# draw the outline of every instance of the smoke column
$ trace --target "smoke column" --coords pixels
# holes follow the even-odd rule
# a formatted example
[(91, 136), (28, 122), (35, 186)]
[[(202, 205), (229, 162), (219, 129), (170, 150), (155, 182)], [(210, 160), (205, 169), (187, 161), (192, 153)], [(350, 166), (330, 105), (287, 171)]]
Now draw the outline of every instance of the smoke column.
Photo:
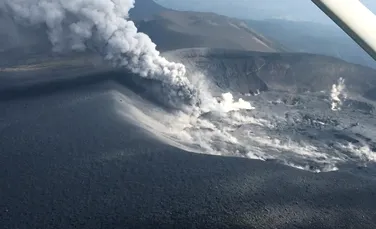
[(146, 34), (138, 32), (135, 24), (131, 21), (127, 20), (129, 10), (134, 7), (134, 0), (3, 0), (0, 4), (0, 9), (12, 15), (15, 19), (35, 25), (46, 25), (48, 29), (48, 35), (53, 47), (54, 51), (60, 51), (68, 49), (83, 51), (91, 44), (103, 55), (105, 59), (110, 61), (117, 66), (126, 68), (135, 73), (147, 78), (160, 80), (164, 84), (168, 84), (171, 88), (168, 97), (174, 98), (180, 101), (175, 101), (175, 105), (184, 101), (192, 104), (196, 103), (196, 93), (189, 81), (185, 76), (186, 71), (184, 65), (168, 61), (156, 50), (156, 46)]
[(341, 77), (340, 79), (339, 77), (337, 84), (333, 84), (332, 87), (330, 96), (331, 98), (331, 109), (334, 110), (340, 110), (340, 106), (341, 106), (343, 101), (342, 101), (341, 97), (344, 99), (346, 99), (345, 88), (346, 88), (345, 84), (345, 80)]

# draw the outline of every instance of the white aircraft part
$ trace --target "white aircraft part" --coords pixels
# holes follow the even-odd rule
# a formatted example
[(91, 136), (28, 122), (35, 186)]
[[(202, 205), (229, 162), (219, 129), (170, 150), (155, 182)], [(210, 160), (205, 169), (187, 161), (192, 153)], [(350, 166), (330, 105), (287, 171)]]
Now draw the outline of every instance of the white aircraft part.
[(315, 4), (326, 14), (369, 54), (372, 58), (376, 60), (376, 15), (371, 12), (367, 7), (362, 4), (360, 0), (311, 0)]

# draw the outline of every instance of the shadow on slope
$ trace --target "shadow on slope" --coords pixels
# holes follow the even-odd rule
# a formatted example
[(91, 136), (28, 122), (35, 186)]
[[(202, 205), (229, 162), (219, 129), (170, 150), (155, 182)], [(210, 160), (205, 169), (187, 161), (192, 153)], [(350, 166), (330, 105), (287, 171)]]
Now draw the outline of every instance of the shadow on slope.
[(10, 102), (14, 100), (18, 100), (34, 98), (35, 99), (39, 97), (48, 96), (55, 93), (63, 92), (68, 93), (92, 85), (94, 85), (110, 81), (114, 81), (144, 98), (160, 106), (162, 106), (166, 109), (170, 109), (167, 101), (163, 93), (164, 88), (161, 82), (157, 80), (142, 78), (139, 76), (123, 70), (113, 70), (111, 71), (101, 72), (94, 74), (93, 73), (74, 77), (61, 78), (26, 84), (20, 84), (17, 86), (11, 86), (0, 89), (0, 102)]

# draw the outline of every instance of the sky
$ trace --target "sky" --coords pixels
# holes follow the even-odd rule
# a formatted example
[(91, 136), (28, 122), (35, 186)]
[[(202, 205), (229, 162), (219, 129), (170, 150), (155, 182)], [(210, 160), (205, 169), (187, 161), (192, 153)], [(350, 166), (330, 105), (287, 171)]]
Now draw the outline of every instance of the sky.
[[(232, 17), (244, 19), (268, 19), (272, 18), (277, 19), (285, 19), (299, 21), (308, 21), (327, 24), (333, 23), (309, 0), (154, 0), (157, 2), (167, 7), (182, 10), (204, 11), (209, 12), (213, 12)], [(370, 10), (376, 13), (376, 0), (361, 0), (364, 4), (370, 8)]]

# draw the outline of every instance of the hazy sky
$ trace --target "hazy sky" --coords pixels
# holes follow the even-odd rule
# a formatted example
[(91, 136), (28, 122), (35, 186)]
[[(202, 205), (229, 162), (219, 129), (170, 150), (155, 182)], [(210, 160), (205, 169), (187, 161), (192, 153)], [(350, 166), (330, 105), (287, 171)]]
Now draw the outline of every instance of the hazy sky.
[[(324, 23), (333, 23), (309, 0), (155, 0), (165, 6), (171, 8), (187, 10), (204, 11), (209, 11), (233, 17), (242, 18), (253, 18), (257, 19), (272, 18), (282, 18), (292, 20), (297, 20), (312, 21)], [(360, 0), (374, 12), (376, 13), (376, 0)]]

